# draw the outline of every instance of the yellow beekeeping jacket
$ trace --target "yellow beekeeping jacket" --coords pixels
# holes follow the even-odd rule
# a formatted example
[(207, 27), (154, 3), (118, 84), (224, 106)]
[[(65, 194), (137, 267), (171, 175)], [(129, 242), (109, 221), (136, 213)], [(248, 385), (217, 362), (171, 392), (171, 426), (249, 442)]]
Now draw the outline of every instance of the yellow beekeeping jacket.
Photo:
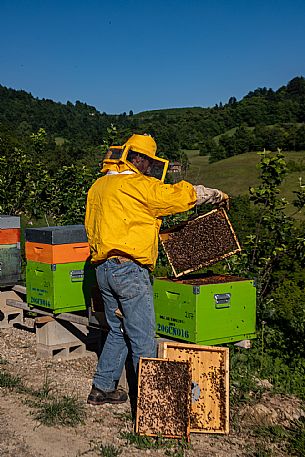
[(129, 257), (151, 269), (155, 266), (158, 254), (158, 236), (161, 223), (161, 216), (182, 212), (188, 210), (194, 206), (197, 200), (196, 193), (192, 185), (184, 180), (176, 184), (164, 184), (159, 180), (139, 173), (125, 174), (118, 174), (108, 174), (100, 178), (93, 184), (88, 193), (87, 202), (85, 224), (93, 262), (101, 262), (112, 256), (120, 255)]

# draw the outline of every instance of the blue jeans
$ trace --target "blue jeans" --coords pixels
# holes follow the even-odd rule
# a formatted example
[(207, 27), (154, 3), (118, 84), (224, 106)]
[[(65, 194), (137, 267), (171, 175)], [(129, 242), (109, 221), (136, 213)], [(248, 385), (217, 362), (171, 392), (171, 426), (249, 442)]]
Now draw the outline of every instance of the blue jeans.
[[(97, 267), (96, 272), (97, 280), (104, 304), (106, 318), (110, 329), (107, 338), (97, 365), (96, 372), (93, 379), (93, 384), (98, 388), (104, 391), (110, 391), (114, 390), (123, 370), (128, 353), (128, 349), (130, 346), (134, 370), (136, 374), (140, 357), (156, 357), (155, 330), (155, 317), (153, 301), (153, 291), (148, 270), (131, 261), (119, 264), (109, 259)], [(114, 313), (118, 307), (123, 314), (123, 323)]]

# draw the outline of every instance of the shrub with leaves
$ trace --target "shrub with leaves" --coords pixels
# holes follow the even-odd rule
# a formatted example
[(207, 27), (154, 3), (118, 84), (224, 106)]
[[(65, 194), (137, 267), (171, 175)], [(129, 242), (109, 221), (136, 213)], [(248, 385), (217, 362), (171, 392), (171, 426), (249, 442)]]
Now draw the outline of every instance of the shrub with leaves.
[[(249, 188), (250, 198), (256, 208), (257, 219), (252, 233), (248, 235), (244, 241), (242, 254), (227, 262), (232, 272), (257, 278), (259, 299), (262, 303), (268, 295), (289, 272), (298, 271), (305, 256), (305, 244), (302, 240), (303, 236), (299, 223), (291, 216), (287, 215), (286, 209), (288, 202), (280, 195), (280, 187), (287, 173), (287, 165), (283, 155), (280, 150), (275, 154), (264, 151), (261, 155), (261, 160), (258, 166), (261, 172), (260, 181), (260, 186)], [(297, 211), (304, 210), (305, 198), (303, 205), (302, 194), (302, 188), (298, 199)], [(283, 277), (279, 274), (282, 270)]]
[(5, 214), (25, 214), (30, 217), (34, 216), (39, 217), (46, 212), (51, 200), (50, 188), (52, 187), (52, 180), (43, 163), (36, 160), (30, 155), (19, 148), (15, 148), (14, 153), (8, 154), (4, 154), (0, 156), (0, 213)]
[(58, 225), (75, 224), (81, 224), (84, 222), (87, 193), (90, 187), (97, 177), (97, 173), (93, 170), (83, 165), (79, 166), (72, 164), (73, 165), (61, 167), (53, 177), (51, 190), (52, 198), (49, 209), (49, 213)]

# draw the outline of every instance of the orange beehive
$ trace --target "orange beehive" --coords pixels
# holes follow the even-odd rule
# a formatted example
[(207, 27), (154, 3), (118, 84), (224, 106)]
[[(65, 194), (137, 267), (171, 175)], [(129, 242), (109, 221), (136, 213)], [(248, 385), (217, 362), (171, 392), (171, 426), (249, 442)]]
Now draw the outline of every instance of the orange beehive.
[(0, 229), (0, 245), (13, 244), (19, 243), (20, 241), (20, 228), (9, 228), (7, 229)]
[(86, 261), (90, 256), (90, 251), (88, 242), (77, 243), (61, 244), (47, 244), (27, 241), (25, 244), (25, 248), (26, 256), (27, 260), (50, 264), (60, 264), (73, 262)]

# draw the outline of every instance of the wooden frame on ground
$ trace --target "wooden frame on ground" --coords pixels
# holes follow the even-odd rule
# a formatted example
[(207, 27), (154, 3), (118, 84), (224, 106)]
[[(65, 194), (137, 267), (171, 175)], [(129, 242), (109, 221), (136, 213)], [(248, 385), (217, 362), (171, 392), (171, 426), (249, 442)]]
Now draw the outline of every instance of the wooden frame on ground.
[(160, 436), (170, 438), (185, 438), (189, 441), (190, 425), (191, 401), (191, 383), (192, 381), (190, 363), (188, 360), (184, 361), (171, 361), (163, 359), (153, 358), (140, 358), (136, 423), (136, 433), (147, 436)]
[(229, 349), (224, 347), (204, 346), (172, 342), (160, 342), (158, 348), (158, 356), (167, 360), (178, 361), (190, 361), (192, 373), (192, 399), (191, 422), (190, 424), (191, 432), (204, 433), (220, 433), (225, 434), (229, 433)]

